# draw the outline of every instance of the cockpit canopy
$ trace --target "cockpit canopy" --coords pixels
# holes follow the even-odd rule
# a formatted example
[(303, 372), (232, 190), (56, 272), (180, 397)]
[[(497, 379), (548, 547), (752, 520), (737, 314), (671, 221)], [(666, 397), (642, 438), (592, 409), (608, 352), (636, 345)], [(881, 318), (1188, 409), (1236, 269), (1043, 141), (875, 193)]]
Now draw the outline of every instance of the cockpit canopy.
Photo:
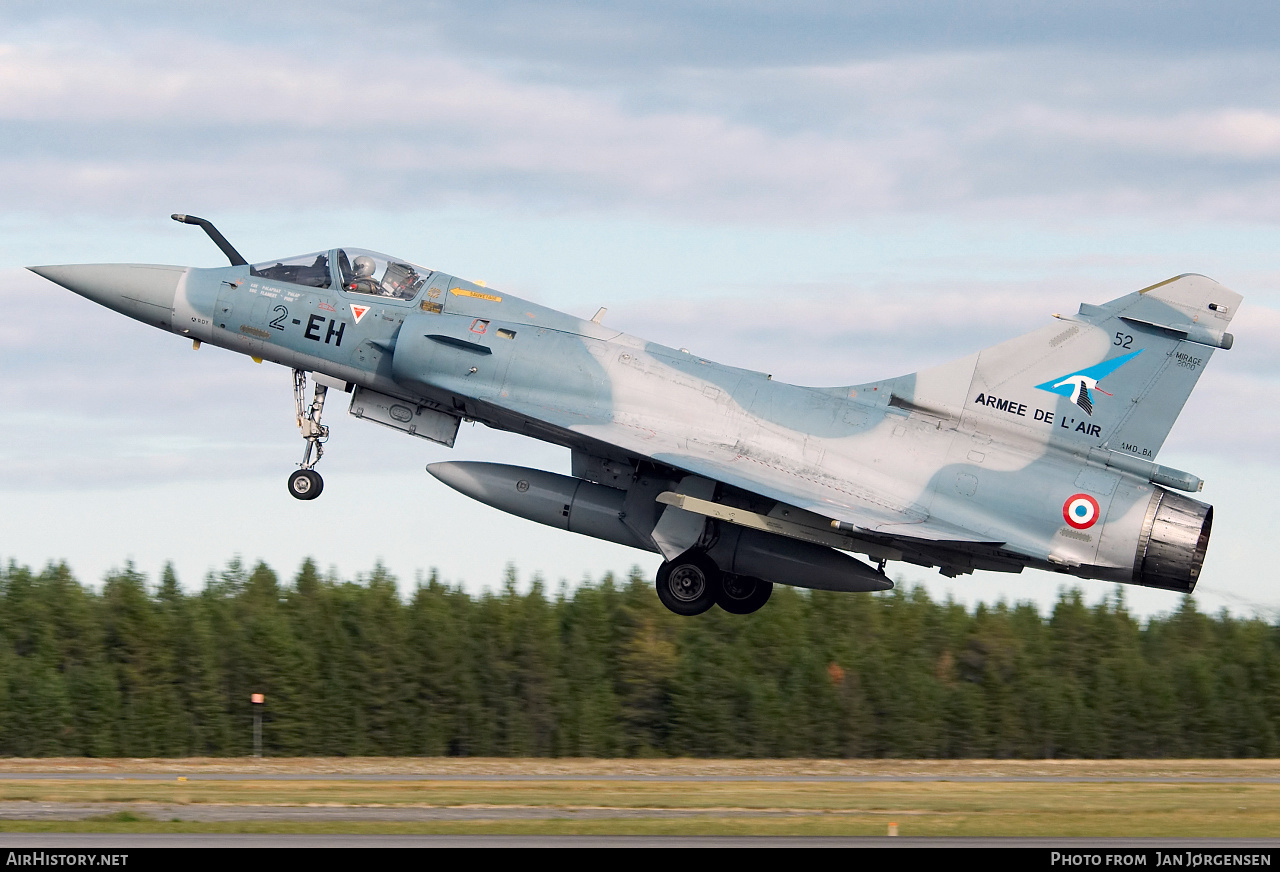
[(432, 274), (432, 270), (380, 253), (361, 249), (345, 248), (252, 265), (249, 272), (252, 276), (271, 280), (324, 289), (337, 285), (347, 292), (411, 301), (424, 286)]
[(332, 283), (328, 252), (293, 257), (283, 260), (252, 265), (249, 270), (251, 276), (317, 288), (330, 288)]
[(347, 291), (408, 300), (412, 300), (430, 278), (432, 271), (376, 252), (359, 249), (338, 249), (335, 254), (342, 287)]

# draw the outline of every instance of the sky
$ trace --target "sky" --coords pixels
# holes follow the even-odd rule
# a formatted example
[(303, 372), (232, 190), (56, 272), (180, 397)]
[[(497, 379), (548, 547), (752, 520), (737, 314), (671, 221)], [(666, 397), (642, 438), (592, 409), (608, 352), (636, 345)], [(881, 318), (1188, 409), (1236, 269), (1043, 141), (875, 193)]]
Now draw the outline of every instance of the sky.
[[(0, 9), (0, 505), (0, 559), (37, 567), (63, 559), (88, 583), (130, 561), (153, 578), (169, 560), (192, 590), (235, 556), (292, 575), (307, 555), (345, 579), (368, 573), (379, 560), (408, 588), (431, 573), (475, 591), (500, 587), (506, 564), (554, 588), (637, 566), (650, 575), (658, 557), (531, 524), (466, 500), (422, 471), (437, 459), (485, 459), (568, 472), (568, 451), (466, 424), (453, 451), (353, 419), (331, 400), (324, 496), (310, 504), (290, 499), (284, 481), (301, 456), (288, 370), (176, 338), (97, 307), (21, 269), (45, 263), (142, 262), (219, 266), (222, 256), (199, 230), (169, 221), (175, 211), (211, 218), (252, 263), (345, 244), (383, 251), (586, 317), (604, 305), (610, 326), (801, 385), (851, 384), (916, 371), (1039, 327), (1082, 302), (1100, 303), (1183, 272), (1203, 272), (1244, 295), (1231, 352), (1217, 352), (1158, 459), (1204, 477), (1216, 524), (1197, 598), (1203, 608), (1280, 618), (1271, 500), (1280, 486), (1280, 233), (1280, 11), (1267, 3), (619, 3), (525, 2), (215, 3), (18, 3)], [(941, 598), (1052, 602), (1066, 582), (1052, 573), (943, 577), (907, 565), (889, 568)], [(1126, 587), (1128, 605), (1142, 615), (1176, 608), (1177, 594)], [(1115, 593), (1111, 584), (1080, 582), (1090, 602)]]

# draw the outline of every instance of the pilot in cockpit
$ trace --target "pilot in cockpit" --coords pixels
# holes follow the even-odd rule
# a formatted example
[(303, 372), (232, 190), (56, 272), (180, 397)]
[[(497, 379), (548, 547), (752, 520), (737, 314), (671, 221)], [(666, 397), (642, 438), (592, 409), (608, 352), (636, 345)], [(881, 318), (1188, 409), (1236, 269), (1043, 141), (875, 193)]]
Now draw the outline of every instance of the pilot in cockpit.
[(362, 255), (354, 258), (352, 265), (353, 276), (348, 286), (349, 290), (359, 293), (374, 294), (381, 295), (385, 293), (381, 282), (374, 278), (377, 265), (373, 258)]

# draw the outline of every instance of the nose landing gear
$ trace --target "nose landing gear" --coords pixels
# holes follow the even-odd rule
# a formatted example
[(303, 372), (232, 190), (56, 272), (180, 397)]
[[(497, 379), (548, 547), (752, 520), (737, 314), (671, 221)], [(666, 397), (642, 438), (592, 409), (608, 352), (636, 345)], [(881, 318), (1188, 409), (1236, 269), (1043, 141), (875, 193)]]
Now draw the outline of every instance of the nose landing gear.
[(329, 428), (320, 422), (328, 387), (317, 382), (314, 389), (314, 396), (310, 404), (306, 404), (306, 375), (305, 371), (294, 369), (294, 393), (297, 424), (306, 443), (300, 468), (290, 475), (288, 485), (289, 493), (299, 500), (311, 500), (319, 496), (323, 489), (323, 479), (313, 468), (323, 455), (323, 445), (329, 437)]
[(323, 481), (320, 475), (312, 469), (300, 469), (293, 472), (289, 477), (288, 486), (290, 494), (300, 500), (307, 500), (314, 499), (319, 496), (323, 488)]

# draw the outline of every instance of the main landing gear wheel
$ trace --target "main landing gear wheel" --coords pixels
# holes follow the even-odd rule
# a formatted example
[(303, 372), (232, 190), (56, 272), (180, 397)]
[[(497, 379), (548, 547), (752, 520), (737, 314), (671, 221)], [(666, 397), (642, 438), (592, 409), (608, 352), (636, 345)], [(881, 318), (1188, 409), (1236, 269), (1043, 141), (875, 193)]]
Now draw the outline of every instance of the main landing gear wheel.
[(758, 610), (769, 600), (773, 587), (773, 583), (757, 578), (723, 573), (715, 599), (717, 605), (726, 612), (737, 615), (749, 614)]
[(288, 484), (288, 488), (291, 495), (300, 500), (312, 500), (319, 496), (323, 489), (323, 481), (320, 475), (312, 469), (300, 469), (291, 474)]
[(683, 616), (694, 616), (706, 611), (716, 602), (716, 593), (720, 587), (720, 572), (713, 561), (699, 550), (691, 550), (670, 561), (665, 561), (658, 570), (656, 584), (659, 599), (670, 611)]
[(329, 428), (320, 423), (328, 387), (319, 383), (315, 384), (314, 397), (310, 404), (306, 404), (306, 375), (305, 371), (294, 369), (294, 397), (297, 423), (306, 444), (300, 469), (291, 474), (288, 484), (290, 494), (299, 500), (311, 500), (319, 496), (323, 489), (322, 477), (312, 468), (323, 456), (323, 445), (329, 434)]

